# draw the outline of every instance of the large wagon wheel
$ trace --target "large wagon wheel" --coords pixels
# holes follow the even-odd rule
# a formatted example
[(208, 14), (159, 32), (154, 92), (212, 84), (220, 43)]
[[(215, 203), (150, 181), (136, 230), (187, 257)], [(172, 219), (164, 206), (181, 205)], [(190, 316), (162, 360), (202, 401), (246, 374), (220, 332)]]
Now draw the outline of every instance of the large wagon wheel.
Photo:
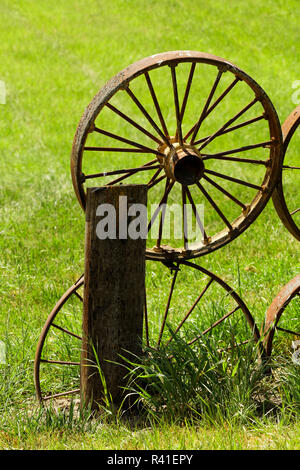
[(266, 355), (267, 357), (271, 357), (275, 342), (277, 342), (279, 350), (283, 351), (286, 350), (290, 351), (291, 341), (293, 340), (300, 339), (300, 275), (298, 275), (286, 284), (272, 302), (266, 313), (264, 335), (265, 333), (264, 343)]
[[(147, 261), (146, 292), (147, 290), (144, 315), (144, 335), (143, 340), (146, 350), (153, 348), (158, 349), (162, 347), (172, 349), (172, 342), (175, 336), (180, 336), (192, 347), (201, 351), (201, 342), (213, 333), (214, 344), (218, 344), (218, 349), (226, 353), (228, 349), (251, 341), (260, 342), (260, 334), (251, 313), (239, 295), (225, 282), (217, 276), (202, 267), (185, 260), (180, 264), (176, 264), (172, 274), (160, 263), (156, 263), (150, 270)], [(84, 282), (83, 277), (65, 292), (50, 314), (41, 333), (36, 352), (34, 368), (35, 384), (37, 397), (42, 402), (75, 394), (79, 394), (81, 342), (82, 306), (83, 293), (81, 291)]]
[(275, 208), (284, 225), (295, 238), (300, 241), (300, 198), (299, 194), (300, 178), (300, 134), (298, 131), (297, 140), (295, 140), (296, 135), (290, 144), (291, 140), (300, 124), (300, 104), (286, 119), (282, 126), (284, 156), (284, 160), (279, 181), (274, 190), (272, 197)]
[[(148, 206), (157, 203), (157, 208), (149, 215), (147, 258), (161, 261), (171, 258), (176, 261), (201, 256), (221, 247), (236, 238), (255, 220), (265, 206), (277, 181), (282, 160), (282, 133), (276, 112), (269, 98), (260, 86), (249, 76), (230, 62), (209, 54), (191, 51), (177, 51), (153, 55), (131, 65), (119, 73), (103, 87), (88, 106), (78, 126), (74, 139), (71, 158), (71, 171), (74, 188), (78, 199), (84, 210), (86, 202), (86, 187), (92, 184), (111, 185), (123, 182), (148, 184)], [(175, 203), (182, 222), (182, 234), (174, 236), (170, 247), (170, 235), (166, 233), (165, 210)], [(205, 224), (199, 212), (205, 203)], [(187, 218), (187, 205), (190, 209), (191, 219)], [(191, 224), (195, 227), (191, 237)]]

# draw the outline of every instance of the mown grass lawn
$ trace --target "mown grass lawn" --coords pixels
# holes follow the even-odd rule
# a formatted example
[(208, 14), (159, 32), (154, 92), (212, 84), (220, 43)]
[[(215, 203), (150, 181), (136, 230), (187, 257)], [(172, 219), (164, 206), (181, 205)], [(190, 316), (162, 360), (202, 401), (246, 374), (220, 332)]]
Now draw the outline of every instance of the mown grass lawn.
[[(5, 364), (0, 364), (0, 448), (114, 448), (124, 449), (165, 448), (205, 448), (220, 449), (263, 448), (292, 449), (299, 448), (299, 425), (290, 408), (281, 410), (281, 414), (242, 425), (227, 419), (217, 428), (200, 423), (182, 425), (161, 423), (139, 430), (133, 430), (122, 424), (81, 425), (65, 416), (54, 417), (35, 410), (33, 374), (33, 359), (39, 335), (47, 316), (60, 296), (83, 272), (84, 250), (84, 214), (75, 198), (70, 175), (70, 152), (75, 129), (84, 110), (97, 91), (114, 75), (129, 64), (149, 55), (172, 50), (193, 50), (211, 53), (233, 62), (255, 79), (265, 90), (273, 103), (282, 122), (296, 105), (293, 101), (294, 83), (300, 79), (300, 6), (297, 0), (238, 1), (144, 0), (110, 0), (70, 0), (59, 2), (25, 0), (15, 1), (1, 0), (0, 39), (0, 80), (6, 84), (6, 104), (0, 104), (0, 196), (1, 224), (0, 255), (1, 283), (0, 339), (6, 346)], [(220, 250), (196, 261), (222, 278), (238, 291), (260, 326), (267, 308), (281, 287), (299, 272), (299, 245), (282, 225), (270, 201), (255, 223), (237, 239)], [(297, 196), (297, 185), (292, 191)]]

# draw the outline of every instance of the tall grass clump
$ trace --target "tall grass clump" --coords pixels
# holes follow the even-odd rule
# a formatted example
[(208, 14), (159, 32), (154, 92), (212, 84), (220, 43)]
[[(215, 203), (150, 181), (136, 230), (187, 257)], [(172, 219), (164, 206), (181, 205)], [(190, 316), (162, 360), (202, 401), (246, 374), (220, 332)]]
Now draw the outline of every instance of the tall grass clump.
[(226, 351), (219, 351), (217, 339), (212, 335), (200, 339), (196, 347), (189, 346), (185, 339), (175, 336), (172, 342), (165, 348), (158, 350), (149, 349), (143, 359), (133, 358), (128, 362), (128, 382), (127, 393), (135, 398), (135, 403), (150, 416), (158, 419), (163, 416), (172, 419), (200, 418), (215, 422), (227, 420), (234, 422), (241, 423), (251, 420), (257, 410), (257, 403), (255, 398), (259, 392), (260, 382), (263, 376), (264, 370), (259, 360), (258, 346), (251, 342), (238, 348), (231, 348)]
[(292, 361), (290, 355), (281, 355), (273, 358), (272, 363), (272, 374), (273, 386), (276, 390), (280, 401), (281, 409), (285, 419), (294, 420), (300, 417), (300, 363), (297, 361)]

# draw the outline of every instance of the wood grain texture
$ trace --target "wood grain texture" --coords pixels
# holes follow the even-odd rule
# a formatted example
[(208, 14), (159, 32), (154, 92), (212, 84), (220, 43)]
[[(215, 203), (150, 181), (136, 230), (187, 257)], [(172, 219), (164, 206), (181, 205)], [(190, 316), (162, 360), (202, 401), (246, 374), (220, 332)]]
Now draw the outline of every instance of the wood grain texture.
[(97, 403), (102, 402), (104, 389), (100, 379), (100, 375), (95, 365), (96, 360), (93, 351), (93, 346), (97, 354), (106, 382), (107, 388), (112, 398), (113, 403), (119, 404), (124, 396), (121, 387), (125, 385), (124, 378), (126, 368), (111, 362), (123, 363), (120, 355), (127, 356), (129, 351), (134, 354), (141, 355), (141, 349), (145, 287), (145, 258), (146, 240), (141, 238), (134, 240), (129, 238), (119, 239), (119, 217), (116, 217), (116, 239), (99, 239), (96, 233), (96, 226), (100, 219), (96, 214), (97, 207), (101, 204), (112, 204), (116, 210), (116, 214), (126, 218), (126, 208), (119, 206), (119, 196), (127, 196), (127, 208), (136, 203), (147, 205), (147, 189), (145, 185), (122, 185), (117, 186), (94, 188), (89, 188), (87, 194), (85, 249), (85, 271), (83, 317), (83, 342), (81, 366), (81, 397), (82, 403), (91, 403), (93, 408), (97, 407)]

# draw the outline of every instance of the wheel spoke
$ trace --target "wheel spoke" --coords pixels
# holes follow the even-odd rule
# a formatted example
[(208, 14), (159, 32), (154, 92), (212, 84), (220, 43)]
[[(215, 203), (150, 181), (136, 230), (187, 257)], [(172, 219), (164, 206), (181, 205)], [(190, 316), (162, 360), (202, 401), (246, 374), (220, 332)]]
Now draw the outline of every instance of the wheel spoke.
[(211, 179), (206, 175), (204, 173), (203, 178), (225, 195), (238, 205), (244, 210), (248, 209), (247, 208), (247, 206), (240, 201), (234, 196), (218, 184)]
[(133, 146), (134, 147), (141, 149), (146, 150), (150, 153), (153, 153), (164, 157), (165, 155), (155, 149), (153, 149), (144, 145), (140, 144), (139, 143), (120, 136), (110, 132), (104, 130), (97, 127), (94, 127), (94, 131), (101, 134), (111, 138), (125, 143)]
[(182, 185), (182, 211), (183, 215), (182, 220), (183, 229), (184, 249), (185, 250), (189, 249), (188, 248), (188, 234), (187, 219), (186, 200), (186, 186), (184, 185)]
[(258, 190), (262, 190), (262, 187), (248, 182), (246, 182), (243, 180), (219, 173), (212, 170), (205, 169), (204, 172), (218, 177), (223, 179), (231, 181), (245, 186), (248, 187)]
[(262, 147), (263, 148), (269, 148), (270, 145), (274, 145), (277, 143), (273, 140), (263, 142), (259, 143), (241, 147), (222, 152), (217, 153), (213, 154), (202, 154), (203, 158), (205, 157), (216, 158), (220, 156), (228, 155), (232, 154), (246, 151)]
[(300, 336), (300, 333), (298, 332), (296, 332), (291, 330), (276, 326), (277, 327), (275, 328), (279, 330), (287, 333), (290, 334), (297, 336)]
[(219, 354), (223, 352), (226, 352), (232, 349), (232, 348), (236, 348), (244, 345), (249, 343), (250, 341), (251, 340), (246, 340), (244, 341), (243, 341), (239, 343), (235, 343), (231, 346), (225, 347), (227, 348), (218, 349), (217, 351)]
[(61, 331), (67, 334), (80, 340), (82, 340), (82, 337), (56, 324), (52, 323), (52, 325), (50, 325)]
[(240, 111), (232, 118), (229, 120), (220, 128), (213, 134), (199, 147), (199, 152), (217, 137), (220, 135), (232, 124), (255, 104), (258, 102), (258, 98), (256, 96), (251, 102)]
[(175, 66), (173, 65), (174, 66), (170, 66), (171, 70), (172, 79), (173, 91), (174, 100), (176, 117), (177, 126), (176, 129), (176, 136), (178, 136), (178, 139), (181, 146), (183, 143), (182, 131), (181, 122), (181, 115), (179, 107), (178, 89), (177, 82)]
[(150, 161), (140, 167), (136, 170), (130, 172), (106, 184), (108, 185), (112, 185), (124, 180), (125, 179), (129, 177), (139, 171), (140, 171), (140, 169), (145, 167), (149, 167), (156, 163), (157, 162), (156, 158), (155, 160)]
[(226, 314), (214, 323), (208, 328), (201, 333), (201, 334), (197, 336), (192, 340), (187, 344), (190, 345), (192, 344), (201, 338), (201, 337), (209, 332), (226, 319), (234, 313), (239, 309), (242, 308), (238, 305), (232, 310), (228, 313)]
[(211, 155), (203, 156), (202, 160), (208, 160), (212, 159), (228, 161), (232, 161), (242, 163), (256, 164), (260, 165), (269, 166), (270, 164), (270, 160), (261, 160), (242, 158), (226, 156), (222, 154), (217, 155), (213, 156)]
[(169, 133), (164, 119), (162, 113), (161, 109), (158, 102), (157, 97), (152, 84), (148, 71), (147, 73), (146, 71), (145, 76), (149, 90), (155, 106), (157, 114), (159, 119), (164, 133), (166, 137), (169, 137)]
[(157, 152), (150, 149), (145, 149), (131, 148), (111, 147), (99, 147), (91, 146), (88, 146), (84, 147), (85, 152), (86, 151), (112, 152), (131, 153), (157, 153)]
[(235, 79), (216, 100), (206, 111), (203, 115), (200, 121), (195, 129), (191, 142), (192, 143), (193, 143), (196, 137), (200, 127), (202, 123), (207, 117), (215, 108), (227, 95), (234, 87), (240, 80), (239, 78), (235, 78)]
[(161, 168), (157, 170), (151, 178), (147, 184), (148, 187), (157, 179), (162, 170), (162, 168)]
[(167, 177), (165, 176), (167, 175), (162, 175), (161, 177), (157, 178), (150, 183), (147, 184), (149, 190), (151, 188), (160, 182)]
[[(249, 125), (253, 123), (257, 122), (263, 119), (265, 119), (265, 115), (264, 114), (255, 118), (245, 121), (244, 122), (231, 127), (227, 128), (223, 131), (218, 134), (218, 136), (223, 135)], [(202, 138), (194, 142), (194, 145), (197, 145), (202, 143), (206, 141), (211, 137), (213, 136), (211, 135)]]
[(154, 222), (162, 207), (162, 205), (166, 203), (168, 196), (171, 190), (174, 185), (174, 182), (172, 182), (168, 178), (166, 181), (165, 191), (163, 196), (150, 221), (148, 225), (148, 227), (147, 232), (149, 233)]
[(81, 301), (82, 303), (83, 301), (83, 299), (81, 295), (76, 291), (74, 291), (74, 293)]
[(47, 396), (43, 397), (43, 401), (51, 400), (52, 399), (75, 394), (80, 393), (80, 389), (73, 389), (75, 390), (66, 391), (68, 392), (63, 392)]
[(161, 165), (153, 165), (155, 166), (143, 167), (132, 168), (121, 170), (115, 170), (106, 172), (98, 173), (95, 174), (83, 175), (83, 180), (91, 179), (95, 178), (108, 176), (122, 174), (126, 174), (130, 173), (131, 175), (142, 171), (150, 171), (156, 169), (162, 169)]
[(162, 236), (163, 230), (163, 226), (165, 218), (166, 208), (166, 204), (167, 203), (163, 204), (162, 209), (160, 215), (159, 231), (158, 238), (156, 243), (156, 247), (160, 247)]
[(196, 62), (193, 62), (191, 66), (191, 67), (187, 83), (183, 100), (180, 112), (180, 118), (182, 124), (187, 102), (189, 96), (190, 90), (192, 83), (193, 78), (196, 65)]
[(144, 115), (149, 122), (156, 131), (157, 132), (168, 147), (172, 147), (172, 146), (167, 138), (161, 130), (154, 121), (141, 103), (129, 87), (124, 88), (128, 94), (133, 101)]
[(300, 170), (300, 167), (291, 166), (287, 165), (283, 165), (282, 168), (282, 169), (286, 170), (287, 169), (296, 170)]
[(146, 289), (145, 287), (144, 300), (144, 310), (145, 326), (146, 342), (146, 346), (149, 347), (149, 324), (148, 317), (147, 302), (147, 298)]
[(223, 72), (219, 70), (216, 78), (213, 85), (205, 104), (199, 119), (196, 123), (189, 131), (185, 136), (184, 139), (185, 140), (193, 133), (192, 137), (191, 142), (194, 142), (195, 139), (201, 125), (201, 124), (205, 117), (205, 115), (213, 97)]
[(198, 297), (191, 307), (178, 326), (172, 335), (169, 339), (166, 344), (166, 346), (171, 342), (174, 337), (178, 332), (186, 321), (195, 308), (206, 292), (214, 280), (215, 279), (211, 278), (210, 279)]
[(203, 186), (198, 182), (196, 184), (206, 198), (218, 214), (225, 224), (226, 224), (230, 231), (232, 231), (232, 226), (226, 217), (215, 202), (207, 192)]
[(215, 108), (227, 95), (235, 86), (240, 80), (241, 79), (236, 77), (233, 81), (225, 90), (207, 110), (204, 118), (206, 118)]
[(163, 320), (161, 327), (157, 344), (157, 348), (160, 345), (166, 322), (169, 311), (169, 309), (173, 292), (179, 269), (179, 263), (177, 263), (177, 266), (174, 273), (168, 298), (168, 299), (164, 315)]
[(291, 212), (290, 215), (293, 215), (300, 211), (300, 208), (297, 208), (297, 209)]
[(194, 202), (192, 198), (192, 196), (188, 187), (186, 187), (186, 192), (192, 208), (194, 215), (199, 227), (202, 234), (204, 238), (203, 242), (206, 244), (208, 243), (209, 238), (207, 235), (203, 225), (200, 217), (198, 213)]
[(127, 116), (114, 106), (109, 103), (106, 103), (106, 107), (107, 107), (115, 113), (125, 120), (144, 134), (153, 140), (158, 144), (161, 144), (161, 140), (160, 140), (155, 136), (143, 127)]
[(40, 362), (43, 363), (53, 364), (60, 365), (70, 365), (79, 366), (80, 364), (80, 362), (66, 361), (53, 360), (43, 359), (41, 357)]

